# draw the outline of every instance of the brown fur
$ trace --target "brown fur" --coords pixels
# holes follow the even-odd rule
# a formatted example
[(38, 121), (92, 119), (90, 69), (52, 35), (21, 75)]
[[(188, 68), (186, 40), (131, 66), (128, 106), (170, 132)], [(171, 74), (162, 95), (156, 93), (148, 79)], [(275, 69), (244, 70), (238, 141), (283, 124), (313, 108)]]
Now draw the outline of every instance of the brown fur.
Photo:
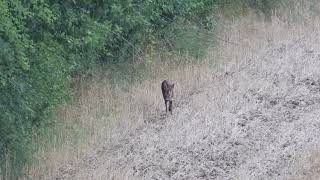
[(168, 108), (168, 101), (169, 103), (169, 110), (172, 115), (173, 107), (173, 102), (172, 104), (173, 100), (174, 93), (173, 91), (174, 87), (174, 83), (172, 83), (172, 82), (168, 80), (164, 80), (161, 85), (161, 88), (163, 96), (165, 102), (166, 112), (167, 114)]

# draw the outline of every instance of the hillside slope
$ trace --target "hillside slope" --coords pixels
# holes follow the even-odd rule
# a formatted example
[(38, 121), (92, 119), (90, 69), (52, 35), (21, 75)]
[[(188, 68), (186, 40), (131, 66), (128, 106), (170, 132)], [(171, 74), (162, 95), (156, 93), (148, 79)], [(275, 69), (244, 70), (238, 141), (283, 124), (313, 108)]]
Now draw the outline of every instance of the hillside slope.
[[(283, 179), (289, 177), (297, 177), (299, 173), (306, 175), (313, 173), (311, 168), (305, 167), (303, 172), (298, 172), (297, 162), (312, 154), (320, 141), (320, 34), (315, 31), (311, 31), (286, 41), (271, 41), (263, 49), (258, 49), (256, 55), (249, 58), (236, 59), (220, 65), (211, 75), (212, 79), (203, 87), (191, 94), (177, 99), (177, 106), (172, 116), (161, 115), (148, 119), (141, 127), (129, 131), (126, 135), (107, 141), (93, 154), (86, 157), (79, 163), (66, 165), (60, 168), (55, 178), (60, 179), (251, 179)], [(308, 162), (299, 162), (304, 166), (309, 166)]]

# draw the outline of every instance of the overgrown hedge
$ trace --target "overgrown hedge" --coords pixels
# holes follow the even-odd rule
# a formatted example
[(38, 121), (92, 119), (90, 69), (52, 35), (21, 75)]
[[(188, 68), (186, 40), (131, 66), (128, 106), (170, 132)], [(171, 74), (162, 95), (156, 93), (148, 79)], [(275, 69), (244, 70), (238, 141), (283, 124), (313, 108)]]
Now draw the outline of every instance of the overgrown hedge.
[[(46, 125), (50, 120), (49, 115), (52, 110), (67, 99), (70, 81), (73, 76), (84, 74), (98, 63), (126, 63), (126, 59), (135, 51), (142, 54), (148, 51), (148, 45), (154, 43), (159, 37), (167, 35), (162, 30), (172, 26), (173, 22), (196, 21), (201, 28), (209, 28), (207, 16), (211, 14), (213, 10), (221, 5), (232, 2), (227, 0), (97, 0), (0, 0), (0, 142), (0, 175), (5, 172), (5, 160), (9, 161), (12, 173), (21, 172), (22, 167), (27, 161), (32, 149), (29, 144), (32, 134), (36, 133), (38, 129)], [(244, 4), (251, 4), (258, 3), (259, 7), (270, 9), (268, 0), (238, 0)]]

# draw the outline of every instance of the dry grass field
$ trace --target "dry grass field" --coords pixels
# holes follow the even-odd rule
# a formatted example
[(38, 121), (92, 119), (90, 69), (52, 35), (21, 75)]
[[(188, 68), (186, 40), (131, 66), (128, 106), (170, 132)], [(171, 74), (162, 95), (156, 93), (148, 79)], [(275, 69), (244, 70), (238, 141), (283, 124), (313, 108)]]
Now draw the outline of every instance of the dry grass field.
[[(60, 137), (63, 141), (49, 149), (40, 149), (37, 153), (39, 158), (33, 167), (28, 167), (31, 179), (320, 179), (320, 157), (319, 152), (320, 130), (320, 19), (316, 16), (312, 16), (301, 8), (302, 16), (296, 19), (273, 17), (272, 22), (262, 22), (253, 15), (234, 21), (224, 21), (224, 26), (215, 33), (206, 33), (213, 39), (223, 39), (220, 44), (209, 49), (204, 62), (187, 64), (172, 64), (156, 56), (149, 66), (146, 79), (141, 82), (130, 85), (130, 89), (125, 90), (110, 82), (109, 72), (102, 72), (90, 80), (79, 83), (79, 99), (75, 102), (66, 105), (59, 110), (59, 122), (65, 122)], [(164, 104), (159, 83), (168, 78), (176, 82), (175, 91), (176, 96), (174, 115), (165, 115)], [(74, 134), (78, 135), (79, 142), (75, 142)], [(179, 59), (183, 57), (171, 57)]]

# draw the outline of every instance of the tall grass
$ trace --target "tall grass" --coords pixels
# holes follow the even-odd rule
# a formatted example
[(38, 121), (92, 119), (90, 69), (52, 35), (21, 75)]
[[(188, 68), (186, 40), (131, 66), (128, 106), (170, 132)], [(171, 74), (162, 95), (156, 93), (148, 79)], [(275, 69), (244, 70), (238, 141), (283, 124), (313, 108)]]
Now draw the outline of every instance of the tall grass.
[[(175, 91), (177, 97), (185, 96), (195, 90), (204, 85), (207, 79), (203, 77), (207, 75), (213, 62), (198, 62), (189, 57), (170, 55), (157, 54), (157, 56), (150, 57), (150, 62), (142, 65), (136, 62), (130, 67), (122, 67), (127, 69), (127, 74), (123, 72), (114, 72), (112, 67), (108, 67), (108, 71), (104, 66), (93, 77), (82, 79), (78, 79), (75, 85), (77, 92), (74, 94), (78, 97), (71, 103), (64, 105), (56, 111), (55, 123), (43, 132), (39, 139), (34, 139), (34, 145), (38, 147), (37, 151), (34, 155), (34, 162), (32, 166), (25, 167), (31, 179), (49, 179), (55, 176), (62, 164), (74, 163), (80, 160), (84, 155), (94, 151), (98, 147), (100, 143), (117, 137), (131, 129), (135, 128), (149, 118), (155, 117), (164, 113), (164, 104), (162, 98), (160, 87), (161, 81), (165, 79), (171, 79), (176, 82)], [(122, 76), (134, 75), (136, 70), (130, 68), (144, 66), (144, 70), (143, 77), (138, 80), (124, 81)]]

